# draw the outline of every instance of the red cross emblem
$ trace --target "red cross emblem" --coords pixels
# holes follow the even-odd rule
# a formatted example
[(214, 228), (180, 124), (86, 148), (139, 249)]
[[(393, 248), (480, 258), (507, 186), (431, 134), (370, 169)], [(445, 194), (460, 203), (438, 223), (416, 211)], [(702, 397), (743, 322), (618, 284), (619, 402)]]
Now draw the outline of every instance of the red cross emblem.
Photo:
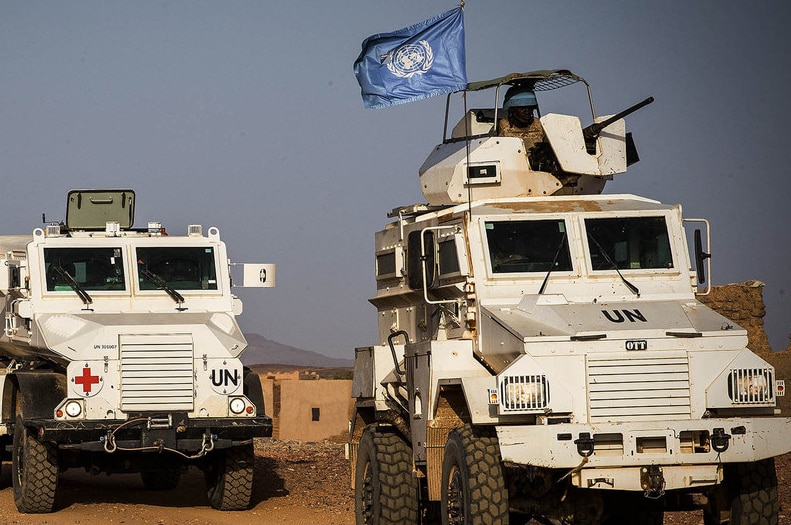
[(82, 376), (77, 376), (74, 378), (74, 382), (79, 385), (82, 385), (84, 394), (89, 394), (92, 389), (92, 385), (100, 383), (100, 377), (98, 376), (91, 375), (91, 368), (87, 366), (83, 370)]

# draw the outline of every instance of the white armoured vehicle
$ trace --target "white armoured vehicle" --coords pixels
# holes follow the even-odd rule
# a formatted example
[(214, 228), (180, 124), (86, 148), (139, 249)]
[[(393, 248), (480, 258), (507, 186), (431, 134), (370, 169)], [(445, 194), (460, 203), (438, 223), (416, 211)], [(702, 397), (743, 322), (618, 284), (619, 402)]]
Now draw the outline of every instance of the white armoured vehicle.
[[(210, 504), (219, 510), (240, 510), (248, 506), (252, 491), (254, 458), (253, 437), (272, 435), (272, 421), (265, 413), (259, 376), (242, 366), (239, 356), (247, 344), (235, 318), (243, 310), (240, 300), (231, 293), (231, 265), (216, 227), (203, 234), (201, 225), (189, 226), (187, 236), (169, 236), (158, 222), (133, 230), (134, 192), (130, 190), (86, 190), (69, 192), (66, 222), (35, 229), (32, 236), (0, 236), (0, 293), (5, 325), (0, 340), (0, 389), (2, 413), (0, 432), (4, 460), (11, 451), (14, 499), (19, 512), (51, 512), (55, 505), (59, 471), (80, 466), (92, 472), (139, 472), (147, 489), (174, 489), (183, 470), (191, 464), (204, 470)], [(241, 265), (246, 286), (274, 286), (273, 265)]]
[(591, 116), (593, 124), (584, 129), (578, 117), (559, 114), (540, 115), (540, 132), (513, 130), (511, 109), (497, 109), (501, 89), (544, 98), (547, 90), (588, 83), (567, 70), (522, 73), (469, 85), (465, 95), (488, 88), (495, 93), (493, 106), (469, 110), (420, 168), (420, 181), (427, 203), (392, 210), (393, 221), (375, 235), (377, 293), (371, 301), (378, 311), (378, 345), (356, 349), (349, 456), (351, 461), (358, 524), (428, 523), (440, 519), (443, 524), (523, 524), (531, 519), (550, 524), (662, 524), (665, 509), (703, 508), (705, 524), (778, 524), (778, 498), (773, 457), (791, 451), (791, 418), (779, 417), (777, 398), (784, 390), (772, 366), (747, 349), (747, 331), (697, 301), (710, 262), (698, 228), (690, 250), (681, 208), (634, 195), (602, 195), (603, 184), (638, 159), (622, 117), (650, 102), (652, 98), (610, 118)]

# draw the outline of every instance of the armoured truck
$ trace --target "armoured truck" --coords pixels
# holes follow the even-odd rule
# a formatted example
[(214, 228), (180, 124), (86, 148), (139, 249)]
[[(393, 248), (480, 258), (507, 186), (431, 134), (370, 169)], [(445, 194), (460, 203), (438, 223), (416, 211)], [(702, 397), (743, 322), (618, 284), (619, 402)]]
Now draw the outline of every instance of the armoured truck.
[[(443, 137), (420, 169), (420, 184), (427, 203), (393, 209), (390, 223), (375, 235), (375, 267), (378, 340), (375, 346), (356, 348), (349, 448), (357, 524), (433, 523), (466, 524), (546, 523), (551, 524), (661, 524), (665, 510), (703, 509), (706, 524), (778, 523), (778, 499), (774, 457), (791, 450), (791, 418), (780, 416), (777, 406), (784, 387), (772, 366), (748, 349), (746, 330), (701, 303), (696, 296), (708, 293), (710, 279), (709, 228), (706, 220), (684, 219), (681, 207), (627, 194), (601, 194), (605, 183), (640, 159), (623, 117), (651, 102), (652, 98), (608, 118), (594, 114), (588, 83), (568, 70), (554, 70), (512, 75), (467, 85), (460, 121)], [(557, 89), (589, 99), (592, 123), (585, 128), (577, 115), (540, 114), (533, 98), (563, 99), (547, 92)], [(498, 103), (504, 90), (524, 97), (540, 132), (514, 130), (516, 106)], [(466, 101), (483, 89), (487, 108), (468, 109)]]
[(0, 387), (2, 418), (0, 425), (3, 459), (12, 461), (13, 498), (20, 513), (45, 513), (55, 509), (59, 471), (79, 466), (93, 473), (138, 472), (147, 489), (175, 489), (182, 472), (192, 465), (204, 470), (209, 503), (218, 510), (240, 510), (248, 507), (252, 491), (254, 460), (253, 437), (271, 436), (272, 422), (266, 414), (259, 376), (241, 364), (239, 357), (247, 343), (235, 319), (242, 311), (242, 303), (232, 292), (232, 272), (244, 286), (274, 286), (274, 265), (230, 263), (218, 229), (191, 225), (184, 236), (169, 235), (159, 222), (133, 229), (135, 194), (130, 190), (79, 190), (69, 192), (66, 221), (34, 229), (31, 235), (0, 236), (0, 293), (5, 323), (0, 339)]

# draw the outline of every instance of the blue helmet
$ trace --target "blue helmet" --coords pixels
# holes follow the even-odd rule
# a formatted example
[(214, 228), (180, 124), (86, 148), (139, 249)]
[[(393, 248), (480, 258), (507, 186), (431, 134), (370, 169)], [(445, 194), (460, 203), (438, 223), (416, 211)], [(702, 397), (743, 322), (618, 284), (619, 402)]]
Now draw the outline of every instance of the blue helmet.
[(507, 91), (504, 98), (503, 109), (507, 109), (511, 107), (533, 106), (537, 106), (537, 100), (534, 92), (532, 88), (525, 86), (512, 86)]

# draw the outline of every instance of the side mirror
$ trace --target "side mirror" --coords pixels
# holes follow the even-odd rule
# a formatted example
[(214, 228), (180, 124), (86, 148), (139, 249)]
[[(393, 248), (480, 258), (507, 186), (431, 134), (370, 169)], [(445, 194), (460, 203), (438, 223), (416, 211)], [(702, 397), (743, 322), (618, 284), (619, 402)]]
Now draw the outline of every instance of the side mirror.
[(408, 235), (407, 256), (407, 263), (408, 283), (411, 290), (419, 290), (423, 289), (425, 284), (426, 289), (430, 289), (434, 286), (436, 277), (436, 262), (434, 238), (433, 232), (429, 231), (413, 231)]
[(703, 251), (701, 235), (701, 230), (697, 228), (694, 232), (694, 246), (696, 267), (698, 282), (700, 285), (706, 281), (704, 260), (711, 257), (711, 254)]

